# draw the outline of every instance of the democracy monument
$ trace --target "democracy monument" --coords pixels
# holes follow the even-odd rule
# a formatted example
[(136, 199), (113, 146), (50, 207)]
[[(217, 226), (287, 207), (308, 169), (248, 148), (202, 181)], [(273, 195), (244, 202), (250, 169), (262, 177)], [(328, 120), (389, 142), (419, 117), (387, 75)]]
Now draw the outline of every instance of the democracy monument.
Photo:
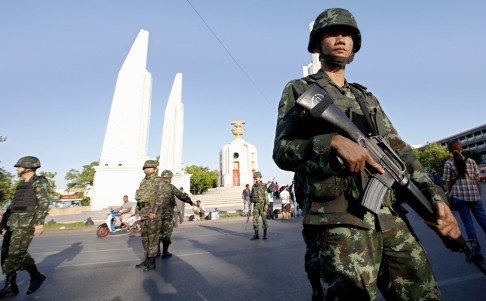
[[(95, 173), (93, 185), (91, 192), (91, 210), (99, 210), (113, 206), (119, 206), (124, 195), (128, 195), (130, 200), (134, 200), (135, 192), (145, 175), (142, 169), (143, 164), (146, 160), (155, 158), (149, 156), (148, 151), (149, 127), (150, 121), (152, 86), (152, 77), (146, 66), (148, 49), (149, 32), (142, 29), (138, 34), (118, 74), (100, 158), (99, 165), (95, 167)], [(183, 187), (186, 192), (190, 191), (190, 174), (185, 173), (182, 161), (184, 114), (184, 106), (182, 102), (182, 74), (178, 73), (175, 77), (165, 110), (158, 169), (159, 176), (162, 170), (170, 169), (174, 175), (172, 182), (176, 187)], [(253, 183), (253, 173), (258, 167), (256, 148), (242, 139), (244, 131), (241, 127), (246, 121), (232, 121), (235, 127), (232, 131), (235, 137), (232, 142), (224, 146), (220, 153), (220, 168), (219, 185), (223, 187), (232, 187), (239, 186), (243, 183)]]

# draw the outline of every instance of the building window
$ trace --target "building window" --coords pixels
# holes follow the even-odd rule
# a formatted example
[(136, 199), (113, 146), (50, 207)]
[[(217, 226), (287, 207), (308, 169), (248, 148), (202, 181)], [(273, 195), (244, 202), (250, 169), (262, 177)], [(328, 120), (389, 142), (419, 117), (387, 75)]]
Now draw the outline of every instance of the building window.
[(238, 159), (239, 158), (239, 154), (235, 152), (233, 155), (234, 160), (235, 159)]

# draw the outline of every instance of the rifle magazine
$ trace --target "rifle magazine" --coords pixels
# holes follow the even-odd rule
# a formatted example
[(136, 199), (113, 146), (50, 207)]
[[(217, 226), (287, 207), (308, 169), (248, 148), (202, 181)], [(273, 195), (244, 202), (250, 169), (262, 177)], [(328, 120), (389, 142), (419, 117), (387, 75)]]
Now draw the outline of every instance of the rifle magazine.
[(374, 213), (378, 214), (382, 204), (385, 195), (388, 189), (388, 187), (381, 182), (378, 178), (374, 177), (368, 182), (361, 204), (361, 205), (365, 207)]

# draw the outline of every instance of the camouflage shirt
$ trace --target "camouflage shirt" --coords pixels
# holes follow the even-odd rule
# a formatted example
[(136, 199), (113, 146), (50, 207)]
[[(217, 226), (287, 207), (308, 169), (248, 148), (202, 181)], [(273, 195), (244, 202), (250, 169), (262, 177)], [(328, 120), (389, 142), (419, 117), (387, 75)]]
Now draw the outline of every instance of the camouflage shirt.
[(153, 213), (157, 214), (160, 209), (160, 202), (157, 197), (157, 192), (160, 188), (162, 180), (162, 178), (158, 177), (156, 172), (145, 176), (145, 178), (141, 181), (140, 185), (135, 194), (135, 198), (141, 207), (140, 211), (136, 210), (137, 215), (139, 212), (141, 216), (143, 218), (149, 214)]
[(174, 184), (162, 182), (161, 188), (158, 192), (158, 198), (160, 199), (161, 205), (160, 210), (160, 214), (161, 218), (166, 219), (173, 219), (174, 209), (176, 205), (176, 201), (175, 197), (182, 201), (191, 205), (192, 207), (193, 203), (187, 193), (183, 193), (173, 185)]
[(10, 215), (7, 225), (12, 229), (14, 229), (17, 227), (30, 227), (38, 225), (43, 225), (46, 216), (48, 212), (49, 202), (49, 183), (47, 179), (43, 176), (33, 175), (29, 180), (32, 184), (32, 189), (33, 187), (36, 196), (37, 202), (36, 208), (31, 212), (15, 212)]
[(260, 203), (266, 205), (270, 204), (269, 203), (268, 196), (266, 185), (261, 181), (259, 181), (252, 186), (250, 194), (250, 201), (253, 203)]
[[(364, 219), (362, 215), (357, 213), (363, 211), (360, 204), (368, 178), (365, 172), (350, 175), (340, 172), (336, 165), (336, 157), (331, 148), (331, 140), (338, 132), (321, 120), (312, 117), (295, 104), (300, 95), (304, 93), (309, 86), (315, 83), (319, 84), (334, 100), (336, 105), (365, 133), (372, 133), (367, 123), (364, 114), (351, 89), (349, 83), (345, 82), (345, 86), (340, 89), (321, 69), (317, 74), (289, 82), (284, 89), (279, 105), (273, 156), (275, 163), (282, 169), (299, 173), (305, 177), (303, 189), (307, 203), (304, 220), (304, 224), (346, 224), (369, 228), (373, 219)], [(423, 169), (410, 146), (402, 140), (381, 107), (377, 99), (361, 85), (353, 84), (363, 98), (370, 113), (370, 117), (379, 134), (383, 136), (405, 163), (409, 177), (419, 188), (427, 193), (431, 200), (446, 200), (444, 193), (434, 185)], [(394, 192), (390, 191), (386, 195), (383, 204), (388, 206), (395, 202)]]

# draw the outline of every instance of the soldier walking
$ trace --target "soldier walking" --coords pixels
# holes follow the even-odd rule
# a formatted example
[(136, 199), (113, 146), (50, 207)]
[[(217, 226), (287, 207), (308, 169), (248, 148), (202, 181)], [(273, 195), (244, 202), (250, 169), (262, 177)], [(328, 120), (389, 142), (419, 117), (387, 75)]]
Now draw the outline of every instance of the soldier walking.
[(267, 238), (267, 230), (268, 228), (266, 210), (267, 212), (269, 203), (266, 185), (261, 180), (262, 176), (261, 172), (257, 171), (254, 174), (255, 183), (252, 187), (250, 195), (250, 200), (253, 204), (253, 223), (254, 235), (251, 240), (259, 239), (259, 218), (261, 215), (263, 225), (263, 229), (264, 233), (263, 239), (266, 240)]
[(7, 212), (3, 217), (0, 226), (1, 228), (0, 233), (5, 229), (7, 229), (2, 246), (2, 268), (3, 272), (6, 276), (5, 286), (0, 292), (0, 298), (8, 296), (17, 295), (19, 291), (16, 282), (17, 271), (22, 270), (26, 270), (30, 275), (30, 284), (26, 294), (29, 295), (35, 292), (42, 284), (46, 280), (46, 276), (40, 273), (37, 268), (34, 260), (27, 251), (34, 235), (41, 235), (44, 230), (43, 226), (45, 218), (47, 214), (49, 203), (49, 184), (47, 179), (43, 176), (36, 175), (36, 170), (41, 167), (39, 159), (32, 156), (27, 156), (19, 159), (13, 167), (17, 167), (17, 174), (22, 180), (17, 187), (11, 204)]
[[(159, 237), (162, 244), (162, 250), (161, 259), (171, 258), (172, 254), (168, 252), (169, 245), (171, 244), (171, 237), (173, 230), (174, 223), (173, 218), (173, 211), (176, 204), (175, 196), (181, 201), (189, 204), (192, 206), (194, 205), (187, 193), (185, 193), (181, 190), (177, 189), (171, 182), (173, 174), (170, 170), (165, 170), (161, 173), (162, 183), (159, 195), (161, 201), (161, 205), (159, 213), (161, 220), (160, 235)], [(161, 243), (158, 243), (159, 248)], [(160, 248), (159, 249), (160, 254)]]
[(141, 231), (142, 243), (144, 248), (145, 258), (142, 262), (136, 265), (137, 268), (144, 268), (144, 271), (149, 271), (156, 268), (155, 260), (158, 250), (158, 240), (161, 222), (160, 213), (160, 198), (158, 198), (158, 191), (160, 191), (161, 182), (161, 178), (157, 176), (156, 170), (158, 165), (155, 160), (147, 160), (143, 166), (143, 170), (146, 175), (145, 178), (141, 181), (140, 186), (136, 193), (135, 199), (137, 200), (137, 205), (136, 214), (139, 214), (141, 218)]

